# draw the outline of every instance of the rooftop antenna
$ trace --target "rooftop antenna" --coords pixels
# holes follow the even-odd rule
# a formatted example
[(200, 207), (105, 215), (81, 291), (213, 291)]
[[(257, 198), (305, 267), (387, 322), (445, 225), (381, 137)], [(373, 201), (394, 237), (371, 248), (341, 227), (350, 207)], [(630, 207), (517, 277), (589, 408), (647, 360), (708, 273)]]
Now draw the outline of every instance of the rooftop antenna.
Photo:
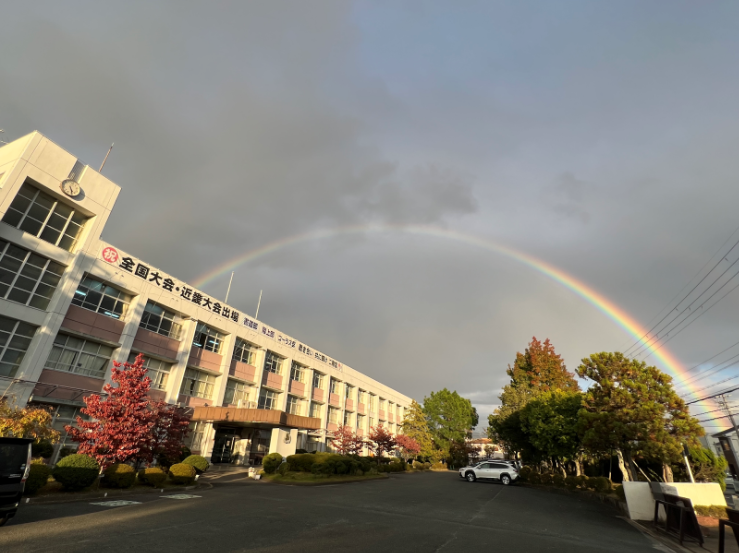
[[(8, 144), (8, 143), (2, 140), (0, 140), (0, 143), (7, 144)], [(0, 129), (0, 133), (4, 133), (4, 130), (2, 129)]]
[(114, 143), (112, 143), (100, 167), (98, 172), (101, 173), (102, 173), (103, 168), (114, 145)]
[(230, 292), (231, 287), (233, 278), (235, 271), (232, 271), (229, 282), (226, 295), (225, 298), (224, 303), (228, 303), (228, 299)]
[(263, 292), (261, 289), (260, 291), (257, 308), (255, 316), (255, 319), (258, 319), (258, 314), (261, 302), (262, 292)]

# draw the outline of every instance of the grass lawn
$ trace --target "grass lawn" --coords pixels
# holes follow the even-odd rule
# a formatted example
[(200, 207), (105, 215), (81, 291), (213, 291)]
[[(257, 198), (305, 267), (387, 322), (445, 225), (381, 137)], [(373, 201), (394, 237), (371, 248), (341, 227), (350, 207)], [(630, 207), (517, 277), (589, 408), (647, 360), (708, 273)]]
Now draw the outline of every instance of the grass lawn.
[(337, 475), (325, 476), (304, 472), (289, 472), (283, 476), (279, 474), (263, 475), (260, 479), (273, 483), (295, 485), (322, 485), (338, 483), (345, 483), (388, 478), (387, 474), (383, 473), (379, 474), (371, 474), (359, 476), (343, 475)]

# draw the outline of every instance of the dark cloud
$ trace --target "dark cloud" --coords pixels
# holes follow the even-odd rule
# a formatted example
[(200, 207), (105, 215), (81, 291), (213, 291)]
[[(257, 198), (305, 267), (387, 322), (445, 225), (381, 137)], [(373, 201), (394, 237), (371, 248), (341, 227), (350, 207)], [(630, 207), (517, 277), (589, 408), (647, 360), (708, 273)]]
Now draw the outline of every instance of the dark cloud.
[[(116, 143), (105, 173), (124, 188), (105, 234), (106, 239), (184, 279), (192, 279), (237, 254), (295, 233), (355, 224), (436, 225), (491, 238), (563, 268), (644, 322), (657, 314), (736, 227), (739, 121), (736, 103), (739, 81), (734, 71), (736, 5), (698, 6), (679, 1), (671, 10), (644, 2), (551, 4), (545, 3), (372, 3), (275, 1), (264, 3), (190, 2), (53, 2), (13, 3), (4, 7), (0, 50), (0, 124), (7, 140), (37, 129), (96, 167), (112, 141)], [(494, 408), (506, 367), (533, 336), (551, 339), (572, 370), (587, 353), (626, 346), (630, 338), (612, 321), (571, 292), (515, 262), (463, 244), (391, 233), (386, 236), (345, 236), (288, 247), (238, 269), (233, 300), (249, 312), (262, 288), (264, 320), (419, 399), (444, 385), (471, 396), (484, 414)], [(738, 328), (733, 295), (670, 345), (689, 366), (725, 347)], [(216, 281), (208, 292), (217, 293), (227, 283)]]

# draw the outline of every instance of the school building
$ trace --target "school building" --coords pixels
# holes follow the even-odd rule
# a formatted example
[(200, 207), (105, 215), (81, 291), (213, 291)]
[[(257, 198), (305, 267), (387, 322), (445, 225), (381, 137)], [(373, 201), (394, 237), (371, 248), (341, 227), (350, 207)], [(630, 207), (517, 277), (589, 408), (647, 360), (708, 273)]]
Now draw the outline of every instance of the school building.
[(35, 131), (0, 148), (0, 392), (3, 400), (46, 407), (54, 412), (54, 426), (62, 432), (61, 446), (73, 447), (63, 427), (76, 421), (86, 395), (103, 393), (103, 386), (110, 381), (112, 361), (129, 362), (142, 352), (152, 382), (150, 396), (193, 409), (190, 448), (215, 462), (258, 463), (268, 452), (294, 453), (296, 449), (325, 450), (331, 432), (344, 423), (366, 436), (370, 427), (381, 423), (395, 434), (412, 399), (319, 351), (255, 319), (100, 238), (121, 188), (39, 133)]

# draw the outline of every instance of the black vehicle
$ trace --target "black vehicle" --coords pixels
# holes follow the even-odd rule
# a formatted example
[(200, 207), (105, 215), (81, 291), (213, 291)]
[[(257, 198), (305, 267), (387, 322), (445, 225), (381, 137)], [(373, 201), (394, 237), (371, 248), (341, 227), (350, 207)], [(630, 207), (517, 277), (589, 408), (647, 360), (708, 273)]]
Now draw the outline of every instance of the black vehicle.
[(22, 438), (0, 438), (0, 527), (16, 514), (30, 469), (31, 459), (31, 449), (32, 439)]

